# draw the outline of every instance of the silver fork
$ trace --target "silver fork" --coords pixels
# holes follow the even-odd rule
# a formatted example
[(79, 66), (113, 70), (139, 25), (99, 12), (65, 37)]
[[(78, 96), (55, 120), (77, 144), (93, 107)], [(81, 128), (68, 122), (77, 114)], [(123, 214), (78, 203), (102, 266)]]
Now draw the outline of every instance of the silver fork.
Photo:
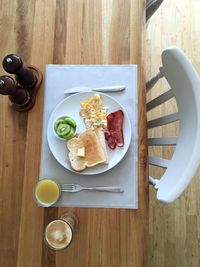
[(73, 193), (78, 192), (84, 190), (92, 190), (108, 192), (123, 193), (124, 191), (121, 187), (109, 186), (104, 187), (102, 186), (96, 186), (92, 187), (84, 186), (77, 184), (62, 184), (61, 187), (61, 191), (65, 192), (69, 192)]

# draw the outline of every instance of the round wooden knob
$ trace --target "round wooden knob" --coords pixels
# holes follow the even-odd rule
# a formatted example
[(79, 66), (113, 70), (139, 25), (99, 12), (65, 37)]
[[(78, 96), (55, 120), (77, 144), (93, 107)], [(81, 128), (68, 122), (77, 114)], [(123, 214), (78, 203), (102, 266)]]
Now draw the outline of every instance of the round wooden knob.
[(16, 85), (15, 81), (12, 77), (5, 75), (1, 76), (0, 77), (0, 94), (7, 95), (13, 94), (14, 93), (16, 89)]
[(14, 54), (9, 54), (4, 58), (2, 63), (4, 70), (11, 74), (15, 74), (16, 75), (16, 79), (21, 85), (27, 89), (31, 89), (36, 85), (37, 81), (37, 77), (36, 77), (31, 69), (32, 68), (25, 67), (23, 66), (23, 62), (21, 58), (18, 55)]
[(30, 98), (30, 96), (27, 90), (17, 84), (13, 78), (9, 76), (5, 75), (1, 76), (0, 77), (0, 94), (7, 95), (9, 95), (9, 98), (13, 104), (20, 106), (24, 106), (25, 105), (29, 102)]
[(16, 74), (20, 71), (23, 66), (22, 60), (21, 59), (18, 55), (14, 54), (11, 54), (7, 55), (3, 60), (3, 64), (2, 62), (3, 67), (5, 70), (6, 71), (11, 74)]

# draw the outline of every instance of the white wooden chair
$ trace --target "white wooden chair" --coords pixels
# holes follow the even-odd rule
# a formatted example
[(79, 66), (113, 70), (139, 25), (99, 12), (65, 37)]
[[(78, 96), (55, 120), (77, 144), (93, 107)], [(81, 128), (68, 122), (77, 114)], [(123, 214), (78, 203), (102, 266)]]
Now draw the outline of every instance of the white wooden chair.
[(176, 145), (172, 158), (170, 160), (159, 158), (149, 157), (149, 164), (161, 167), (167, 169), (159, 180), (149, 177), (149, 183), (152, 184), (157, 191), (157, 199), (162, 202), (166, 203), (170, 203), (176, 200), (183, 192), (189, 184), (199, 165), (200, 161), (200, 79), (190, 60), (186, 56), (178, 47), (171, 47), (164, 50), (162, 54), (162, 64), (157, 75), (148, 82), (146, 83), (148, 92), (158, 80), (163, 77), (166, 79), (170, 87), (168, 91), (147, 103), (147, 111), (149, 111), (174, 97), (176, 101), (178, 109), (178, 112), (156, 119), (148, 121), (148, 129), (171, 123), (179, 120), (179, 134), (177, 137), (157, 138), (149, 138), (148, 141), (149, 146), (155, 146)]
[(148, 22), (151, 17), (156, 11), (157, 10), (164, 0), (146, 0), (146, 22)]

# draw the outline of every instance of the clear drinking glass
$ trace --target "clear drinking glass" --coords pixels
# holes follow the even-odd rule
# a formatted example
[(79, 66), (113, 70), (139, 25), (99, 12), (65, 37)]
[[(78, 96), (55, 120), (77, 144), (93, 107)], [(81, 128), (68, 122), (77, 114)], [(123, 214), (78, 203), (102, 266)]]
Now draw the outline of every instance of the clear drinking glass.
[(45, 179), (47, 178), (39, 180), (35, 186), (33, 191), (34, 199), (39, 206), (45, 207), (49, 207), (56, 203), (60, 197), (61, 195), (61, 189), (59, 184), (55, 181), (51, 179)]
[(44, 240), (47, 246), (52, 249), (56, 251), (62, 250), (67, 248), (71, 243), (73, 239), (74, 233), (77, 231), (79, 222), (77, 218), (74, 214), (70, 212), (65, 212), (67, 213), (62, 214), (59, 218), (49, 223), (46, 227), (44, 233)]

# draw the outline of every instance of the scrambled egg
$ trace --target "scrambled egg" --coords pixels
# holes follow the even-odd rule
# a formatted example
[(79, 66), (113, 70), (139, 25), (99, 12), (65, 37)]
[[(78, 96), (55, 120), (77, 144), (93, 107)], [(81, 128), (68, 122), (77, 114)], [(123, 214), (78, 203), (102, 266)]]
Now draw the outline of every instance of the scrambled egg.
[(95, 128), (99, 126), (103, 127), (104, 129), (107, 128), (107, 121), (106, 117), (107, 109), (104, 105), (101, 97), (99, 94), (95, 94), (94, 96), (88, 99), (81, 101), (81, 104), (80, 115), (83, 119), (86, 127), (86, 129), (93, 128)]

